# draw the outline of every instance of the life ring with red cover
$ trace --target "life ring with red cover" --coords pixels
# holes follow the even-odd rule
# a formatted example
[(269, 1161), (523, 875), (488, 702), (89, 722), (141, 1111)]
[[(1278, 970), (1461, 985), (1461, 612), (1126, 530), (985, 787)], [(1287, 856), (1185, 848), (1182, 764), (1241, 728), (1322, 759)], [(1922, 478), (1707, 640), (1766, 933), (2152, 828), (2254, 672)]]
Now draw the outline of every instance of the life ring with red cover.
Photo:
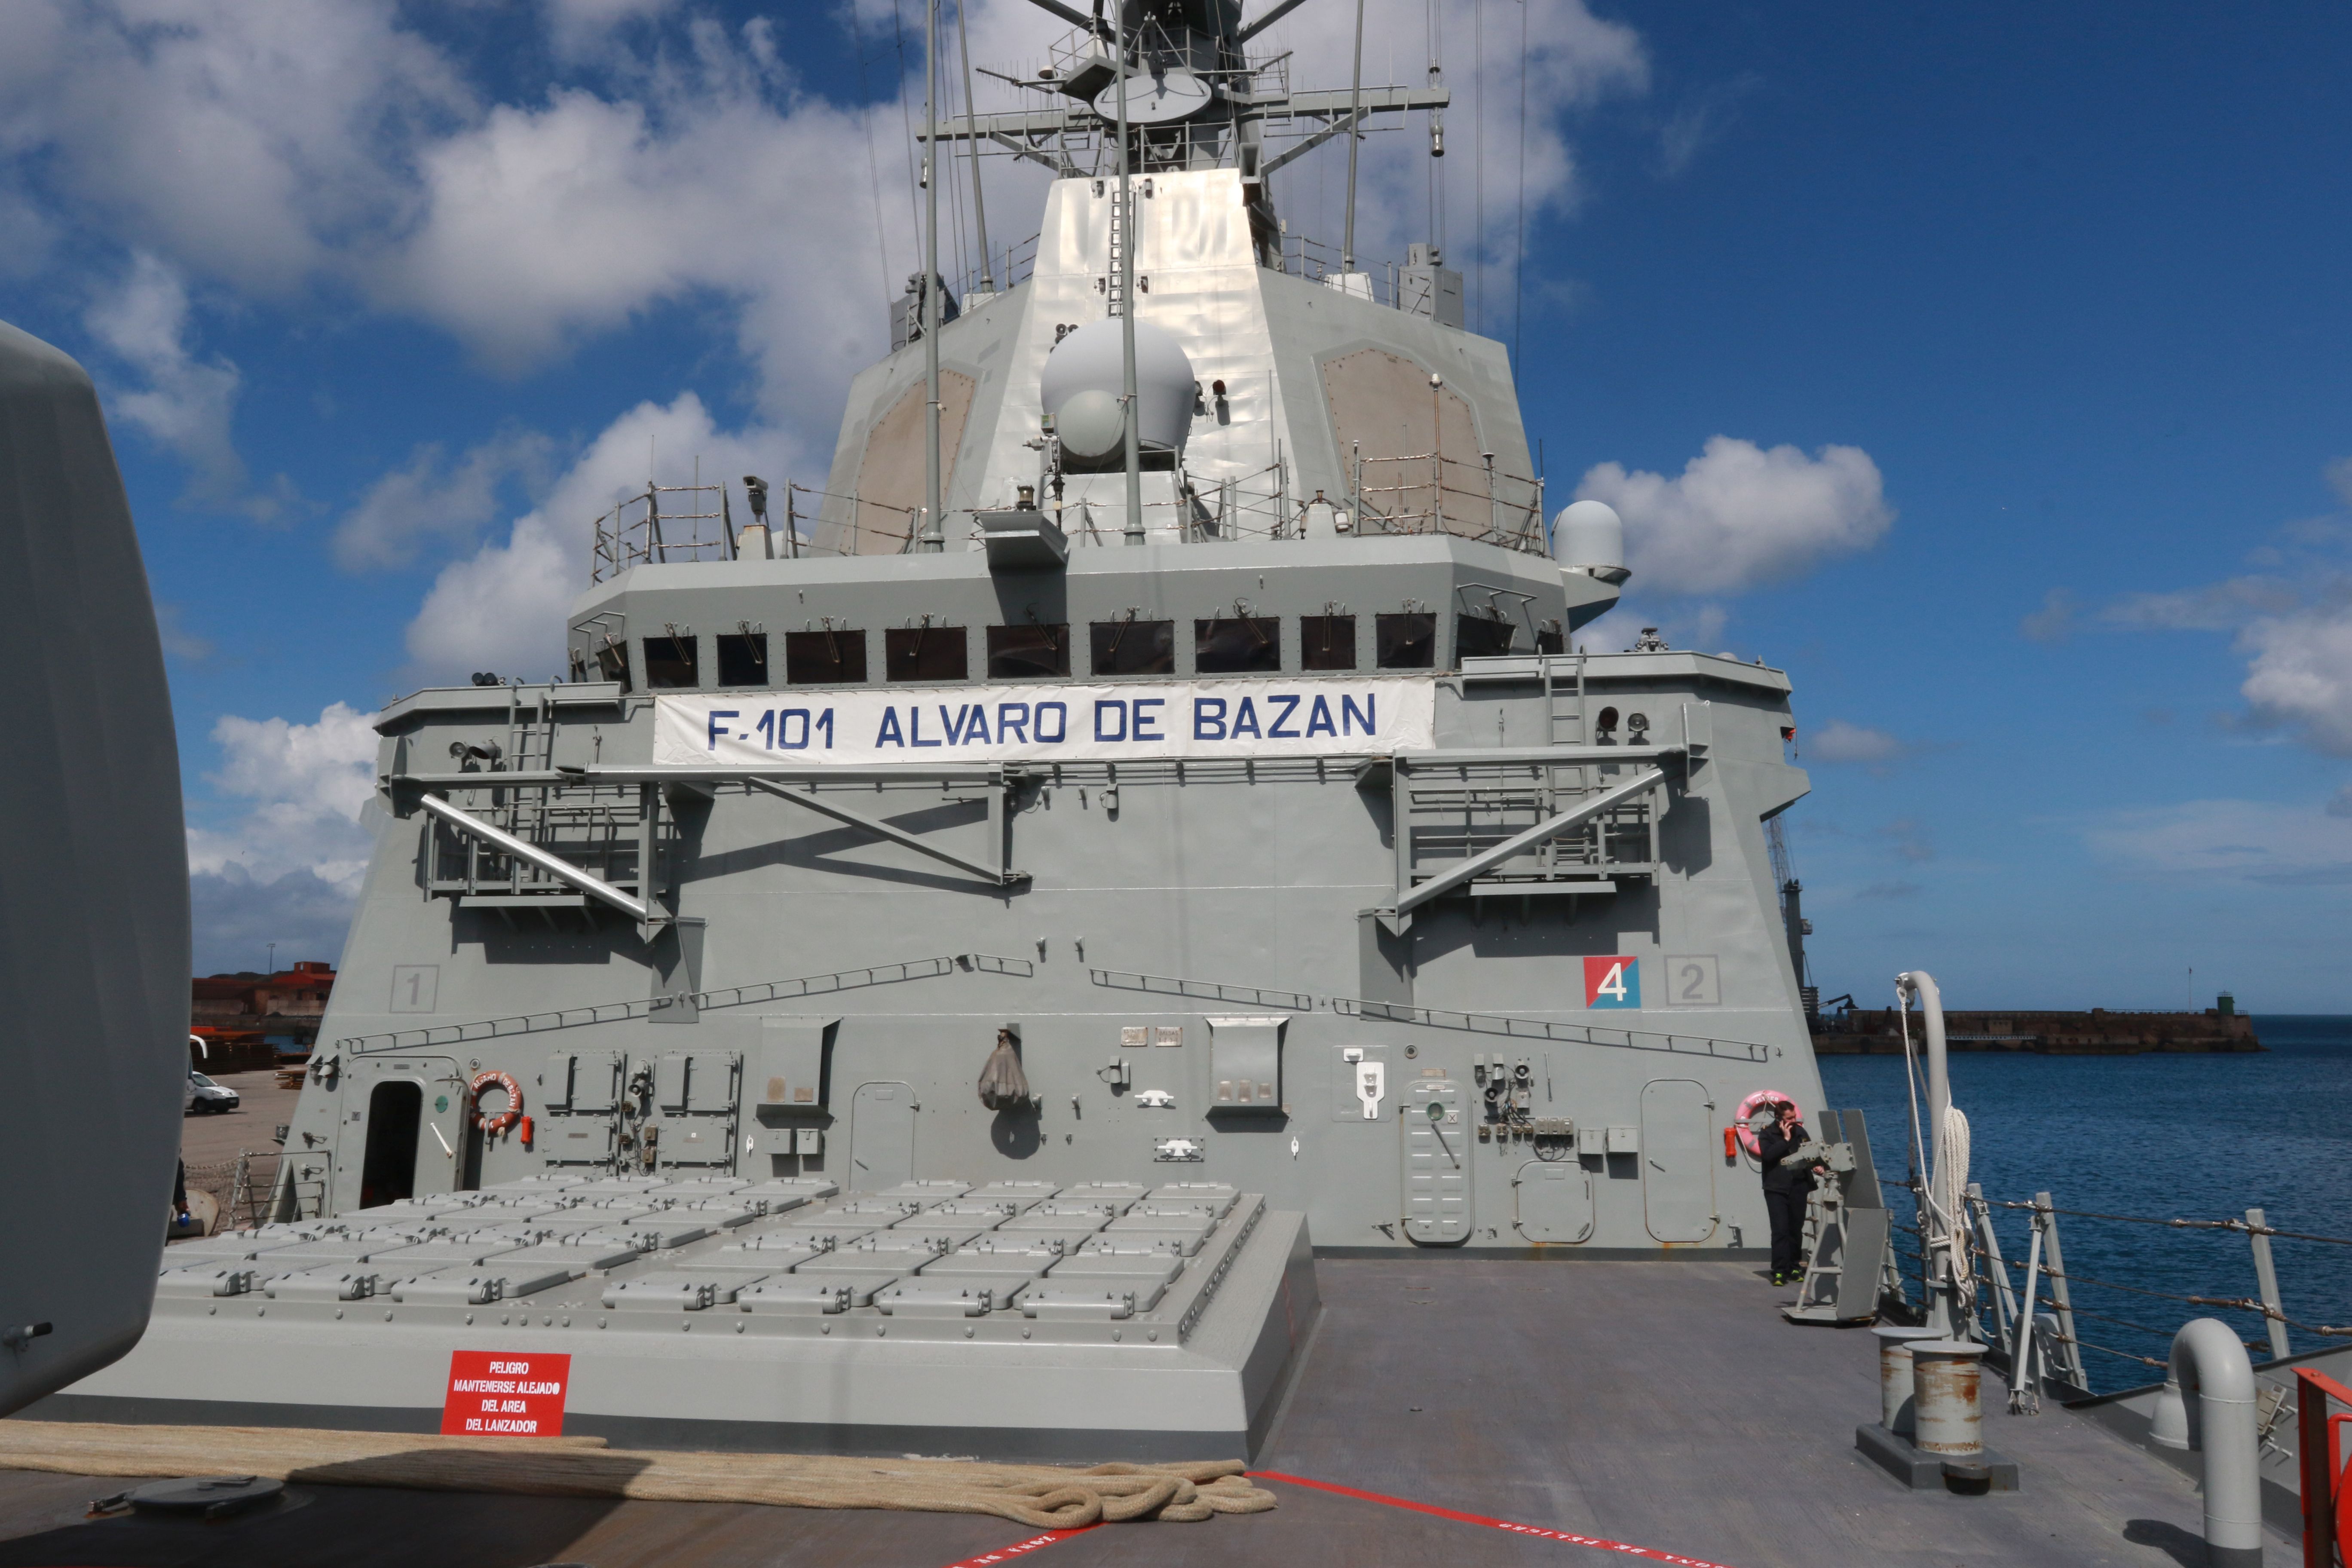
[[(523, 1095), (514, 1076), (501, 1070), (491, 1069), (478, 1074), (469, 1085), (468, 1093), (475, 1105), (474, 1122), (488, 1138), (499, 1136), (517, 1124), (522, 1117)], [(496, 1113), (486, 1112), (480, 1106), (480, 1095), (485, 1089), (493, 1086), (502, 1089), (508, 1096), (507, 1107)]]

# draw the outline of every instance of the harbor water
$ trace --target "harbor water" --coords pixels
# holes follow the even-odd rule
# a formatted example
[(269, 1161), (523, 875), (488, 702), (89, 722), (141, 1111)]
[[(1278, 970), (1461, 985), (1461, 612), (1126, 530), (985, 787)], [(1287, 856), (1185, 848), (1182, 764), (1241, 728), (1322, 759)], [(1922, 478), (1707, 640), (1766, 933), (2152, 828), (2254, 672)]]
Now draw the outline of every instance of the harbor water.
[[(1970, 1177), (1990, 1200), (2025, 1201), (2046, 1190), (2057, 1207), (2140, 1218), (2223, 1219), (2259, 1205), (2275, 1228), (2352, 1237), (2352, 1016), (2257, 1016), (2263, 1054), (2090, 1057), (1954, 1053), (1950, 1068), (1953, 1097), (1971, 1123)], [(2243, 1234), (2062, 1215), (2059, 1226), (2082, 1338), (2094, 1385), (2102, 1391), (2157, 1380), (2162, 1373), (2131, 1356), (2160, 1360), (2178, 1324), (2192, 1316), (2216, 1314), (2253, 1342), (2265, 1339), (2259, 1315), (2190, 1304), (2179, 1297), (2249, 1298), (2258, 1294), (2250, 1242)], [(1899, 1057), (1823, 1057), (1820, 1069), (1832, 1104), (1865, 1110), (1882, 1179), (1903, 1183), (1911, 1164), (1904, 1060)], [(2352, 1326), (2352, 1247), (2281, 1238), (2273, 1243), (2284, 1312), (2308, 1325)], [(1995, 1210), (1997, 1229), (2014, 1279), (2021, 1284), (2030, 1226), (2018, 1210)], [(2342, 1342), (2289, 1328), (2295, 1352)]]

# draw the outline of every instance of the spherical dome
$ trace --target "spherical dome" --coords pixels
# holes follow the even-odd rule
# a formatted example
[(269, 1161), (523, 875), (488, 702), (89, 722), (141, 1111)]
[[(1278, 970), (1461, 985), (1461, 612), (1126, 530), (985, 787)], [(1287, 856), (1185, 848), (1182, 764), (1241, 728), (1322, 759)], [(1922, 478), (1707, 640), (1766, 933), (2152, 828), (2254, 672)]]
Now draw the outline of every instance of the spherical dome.
[(1114, 392), (1090, 388), (1075, 393), (1065, 399), (1055, 416), (1055, 432), (1066, 454), (1087, 462), (1099, 462), (1123, 454), (1124, 427), (1119, 396)]
[[(1050, 352), (1041, 378), (1040, 392), (1044, 412), (1054, 416), (1065, 449), (1075, 456), (1097, 459), (1109, 454), (1080, 451), (1063, 424), (1074, 400), (1087, 394), (1108, 394), (1115, 415), (1123, 389), (1122, 323), (1116, 318), (1085, 324), (1063, 338)], [(1195, 374), (1188, 357), (1172, 334), (1140, 319), (1134, 322), (1139, 445), (1146, 449), (1181, 451), (1187, 437), (1195, 396)], [(1092, 416), (1080, 412), (1080, 420), (1091, 428)]]
[(1623, 571), (1623, 525), (1618, 513), (1606, 503), (1594, 500), (1580, 500), (1564, 508), (1554, 520), (1553, 554), (1560, 565), (1591, 570), (1595, 574)]

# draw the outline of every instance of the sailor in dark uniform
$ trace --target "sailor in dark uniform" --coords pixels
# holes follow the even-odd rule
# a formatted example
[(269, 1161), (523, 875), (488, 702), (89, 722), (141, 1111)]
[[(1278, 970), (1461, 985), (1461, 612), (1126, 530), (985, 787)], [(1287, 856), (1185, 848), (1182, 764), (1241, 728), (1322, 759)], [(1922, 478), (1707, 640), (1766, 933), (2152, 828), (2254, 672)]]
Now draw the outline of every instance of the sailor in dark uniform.
[(1759, 1134), (1759, 1157), (1761, 1163), (1763, 1194), (1770, 1226), (1771, 1248), (1770, 1280), (1776, 1286), (1795, 1283), (1800, 1278), (1799, 1261), (1800, 1241), (1808, 1195), (1812, 1185), (1813, 1165), (1806, 1162), (1785, 1163), (1811, 1138), (1793, 1103), (1783, 1100), (1775, 1104), (1776, 1121)]

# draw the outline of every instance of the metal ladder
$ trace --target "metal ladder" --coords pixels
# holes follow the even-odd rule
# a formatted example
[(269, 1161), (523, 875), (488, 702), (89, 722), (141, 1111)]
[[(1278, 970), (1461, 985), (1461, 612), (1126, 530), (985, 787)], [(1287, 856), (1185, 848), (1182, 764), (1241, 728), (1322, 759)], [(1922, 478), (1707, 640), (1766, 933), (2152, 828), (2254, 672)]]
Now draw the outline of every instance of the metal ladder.
[[(1585, 694), (1585, 656), (1580, 654), (1539, 656), (1549, 743), (1557, 747), (1586, 744), (1588, 731)], [(1585, 794), (1591, 776), (1582, 765), (1564, 765), (1546, 769), (1547, 796), (1541, 809), (1547, 814), (1558, 811), (1564, 797)], [(1559, 844), (1549, 840), (1538, 847), (1538, 861), (1548, 875), (1556, 872)]]
[[(1585, 677), (1586, 656), (1579, 653), (1567, 655), (1542, 655), (1541, 666), (1550, 745), (1581, 745), (1587, 742)], [(1563, 664), (1572, 668), (1573, 681), (1563, 683), (1561, 679)], [(1563, 709), (1563, 698), (1570, 705)]]
[(1115, 319), (1126, 313), (1127, 302), (1124, 287), (1122, 259), (1127, 243), (1127, 202), (1122, 200), (1118, 182), (1114, 176), (1109, 183), (1111, 207), (1108, 255), (1108, 272), (1105, 287), (1108, 314)]

